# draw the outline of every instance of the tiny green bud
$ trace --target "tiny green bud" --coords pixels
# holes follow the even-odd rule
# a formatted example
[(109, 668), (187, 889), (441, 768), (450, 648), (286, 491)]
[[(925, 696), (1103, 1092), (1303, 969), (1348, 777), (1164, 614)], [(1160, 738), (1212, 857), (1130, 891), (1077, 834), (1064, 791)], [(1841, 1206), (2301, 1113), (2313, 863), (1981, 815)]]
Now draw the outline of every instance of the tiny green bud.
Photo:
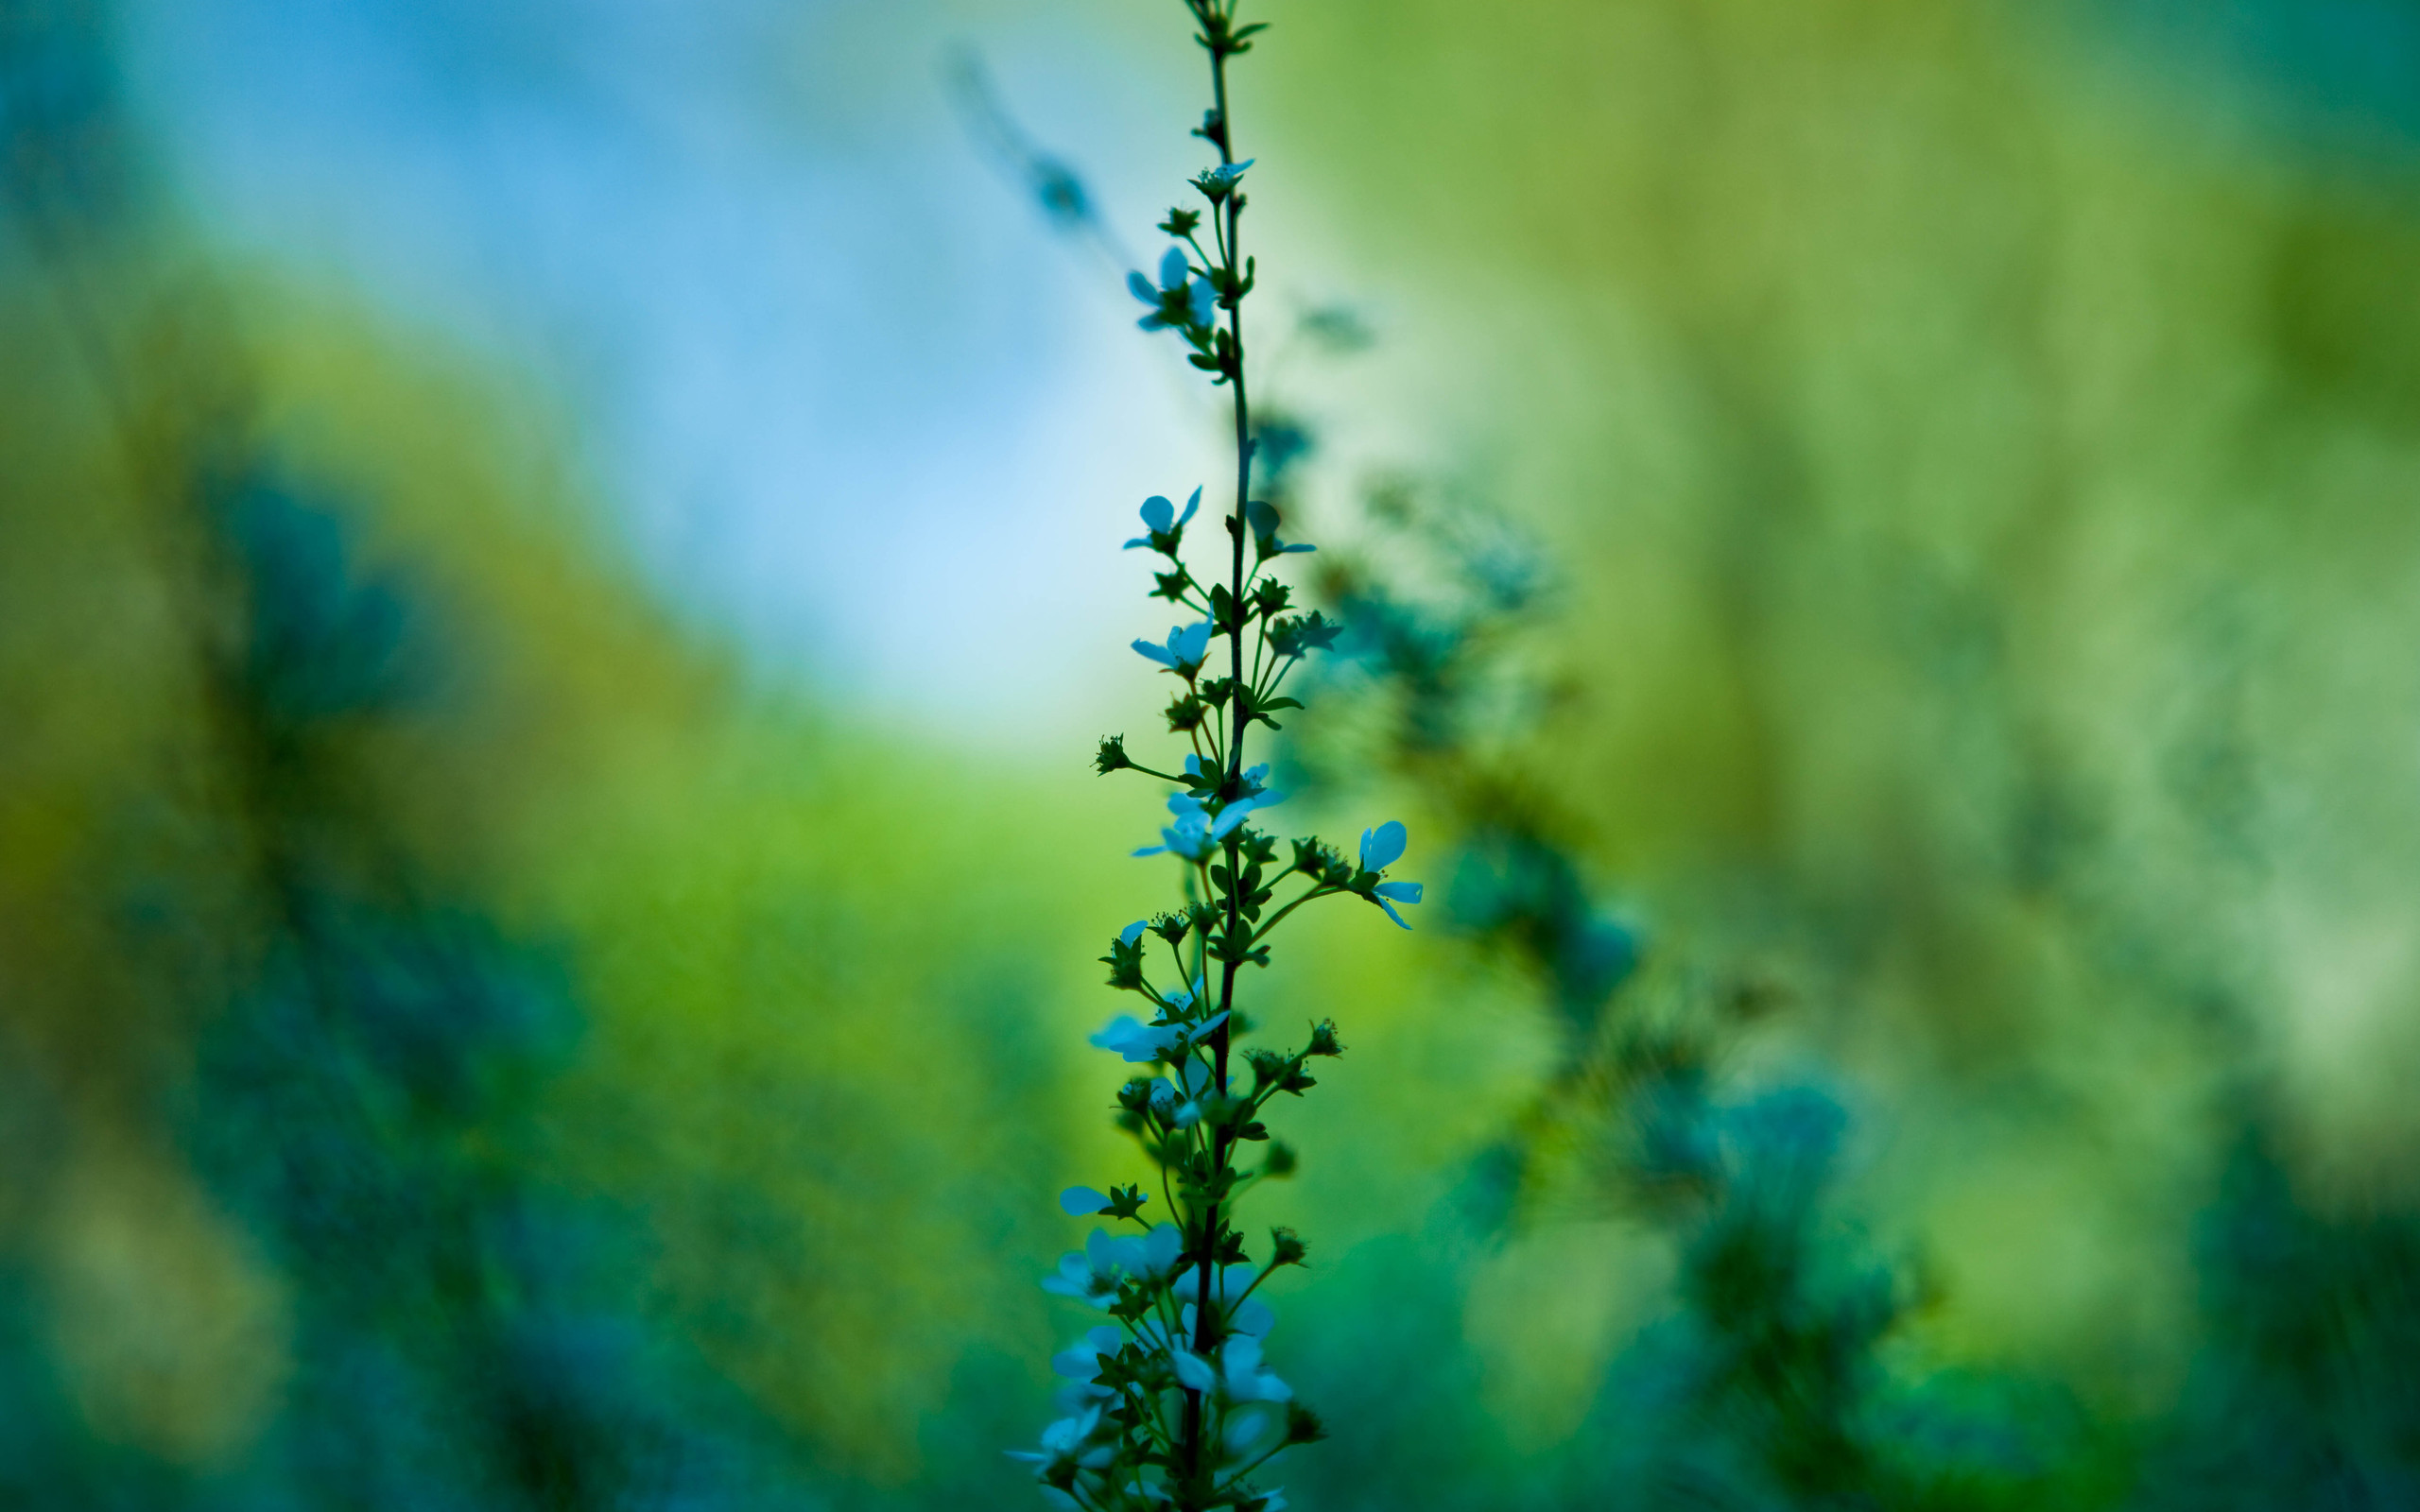
[(1133, 765), (1124, 749), (1122, 734), (1101, 738), (1095, 761), (1098, 775), (1106, 775), (1114, 771), (1131, 768)]
[(1339, 1040), (1336, 1027), (1332, 1020), (1322, 1020), (1313, 1025), (1309, 1043), (1305, 1052), (1305, 1056), (1323, 1057), (1340, 1057), (1344, 1051)]
[(1279, 1227), (1271, 1230), (1272, 1249), (1272, 1266), (1301, 1265), (1305, 1263), (1307, 1246), (1290, 1228)]
[(1289, 1445), (1313, 1443), (1329, 1436), (1317, 1414), (1298, 1402), (1288, 1401), (1287, 1407), (1286, 1443)]
[(1281, 1178), (1291, 1175), (1298, 1167), (1298, 1159), (1292, 1147), (1282, 1141), (1271, 1141), (1264, 1168), (1264, 1174), (1272, 1178)]
[(1138, 936), (1132, 939), (1118, 937), (1112, 940), (1111, 954), (1099, 958), (1100, 962), (1111, 968), (1107, 985), (1121, 990), (1140, 990), (1143, 985), (1141, 971), (1141, 943)]

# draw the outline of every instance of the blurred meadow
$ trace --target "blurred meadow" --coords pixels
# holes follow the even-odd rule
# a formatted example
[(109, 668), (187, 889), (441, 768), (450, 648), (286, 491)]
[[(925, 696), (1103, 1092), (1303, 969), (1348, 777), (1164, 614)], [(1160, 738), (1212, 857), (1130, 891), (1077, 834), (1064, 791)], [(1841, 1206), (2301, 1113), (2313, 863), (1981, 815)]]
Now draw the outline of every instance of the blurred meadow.
[[(1097, 735), (1154, 743), (1132, 508), (1216, 473), (1219, 411), (1132, 323), (1121, 279), (1192, 156), (1200, 66), (1174, 0), (0, 0), (0, 1501), (43, 1509), (959, 1508), (1044, 1504), (1002, 1454), (1047, 1417), (1048, 1356), (1080, 1322), (1034, 1283), (1084, 1231), (1050, 1200), (1067, 1182), (1143, 1168), (1111, 1129), (1099, 943), (1137, 910), (1155, 795), (1090, 775)], [(1402, 940), (1356, 909), (1268, 977), (1265, 1022), (1334, 1015), (1351, 1050), (1287, 1125), (1304, 1169), (1259, 1202), (1314, 1238), (1276, 1359), (1335, 1432), (1280, 1478), (1311, 1509), (2385, 1508), (2420, 1505), (2420, 14), (2412, 0), (1268, 0), (1236, 107), (1277, 339), (1257, 374), (1266, 488), (1322, 541), (1309, 595), (1352, 627), (1319, 710), (1278, 750), (1303, 828), (1407, 818), (1431, 902)]]

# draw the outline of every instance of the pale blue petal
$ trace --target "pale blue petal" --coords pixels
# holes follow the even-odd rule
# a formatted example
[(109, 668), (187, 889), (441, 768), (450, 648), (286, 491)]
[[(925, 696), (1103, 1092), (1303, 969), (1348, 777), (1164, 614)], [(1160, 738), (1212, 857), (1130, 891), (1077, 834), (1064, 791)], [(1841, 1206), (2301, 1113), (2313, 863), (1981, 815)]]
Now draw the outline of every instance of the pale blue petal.
[(1086, 1186), (1076, 1186), (1063, 1190), (1059, 1200), (1063, 1212), (1075, 1216), (1089, 1216), (1098, 1214), (1110, 1206), (1110, 1198), (1103, 1193)]
[(1138, 639), (1131, 644), (1133, 650), (1147, 659), (1164, 666), (1172, 667), (1176, 664), (1173, 657), (1161, 645)]
[(1141, 301), (1156, 306), (1159, 301), (1158, 291), (1140, 270), (1129, 273), (1127, 285), (1132, 293)]
[(1099, 1375), (1100, 1366), (1098, 1352), (1087, 1349), (1078, 1349), (1060, 1352), (1054, 1356), (1051, 1363), (1054, 1373), (1076, 1381), (1089, 1381)]
[(1163, 1223), (1153, 1227), (1144, 1241), (1147, 1265), (1153, 1272), (1164, 1272), (1177, 1261), (1184, 1243), (1182, 1230), (1173, 1223)]
[(1210, 1391), (1215, 1385), (1217, 1378), (1210, 1366), (1196, 1355), (1182, 1348), (1172, 1348), (1170, 1351), (1171, 1361), (1180, 1383), (1188, 1388), (1197, 1391)]
[(1246, 1334), (1239, 1334), (1229, 1339), (1220, 1351), (1221, 1362), (1230, 1382), (1248, 1382), (1261, 1370), (1262, 1353), (1258, 1339)]
[(1182, 515), (1176, 523), (1181, 525), (1190, 521), (1196, 513), (1201, 497), (1202, 490), (1199, 487), (1193, 491)]
[(1377, 885), (1373, 890), (1377, 896), (1409, 904), (1420, 903), (1423, 894), (1423, 884), (1415, 882), (1390, 882)]
[[(1122, 930), (1118, 937), (1122, 945), (1132, 946), (1148, 927), (1148, 920), (1138, 919)], [(1412, 885), (1415, 889), (1415, 902), (1417, 885)]]
[(1172, 292), (1184, 287), (1190, 269), (1183, 249), (1171, 246), (1165, 253), (1159, 269), (1159, 283), (1162, 289)]
[(1174, 514), (1172, 503), (1166, 496), (1154, 495), (1148, 498), (1140, 507), (1140, 516), (1149, 528), (1155, 533), (1165, 534), (1170, 529)]
[(1398, 926), (1408, 931), (1411, 928), (1396, 911), (1392, 902), (1383, 899), (1378, 899), (1377, 903), (1390, 919), (1396, 922)]
[(1389, 821), (1375, 829), (1363, 832), (1360, 851), (1360, 868), (1366, 871), (1381, 871), (1402, 856), (1408, 846), (1408, 833), (1401, 821)]

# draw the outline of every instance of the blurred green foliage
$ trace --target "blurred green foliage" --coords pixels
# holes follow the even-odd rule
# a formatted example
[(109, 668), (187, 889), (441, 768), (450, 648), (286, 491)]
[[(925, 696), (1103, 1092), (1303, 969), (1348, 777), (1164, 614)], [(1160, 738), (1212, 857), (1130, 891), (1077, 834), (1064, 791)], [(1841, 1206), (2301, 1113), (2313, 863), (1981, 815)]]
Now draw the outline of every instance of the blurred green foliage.
[[(1331, 798), (1383, 788), (1462, 857), (1415, 954), (1399, 961), (1327, 926), (1269, 1016), (1339, 1016), (1356, 1057), (1302, 1123), (1315, 1160), (1269, 1214), (1317, 1211), (1324, 1244), (1287, 1364), (1339, 1433), (1290, 1489), (1318, 1507), (2390, 1507), (2420, 1497), (2413, 876), (2420, 875), (2420, 541), (2413, 151), (2390, 122), (2304, 129), (2292, 104), (2157, 58), (2112, 11), (1868, 0), (1548, 0), (1491, 9), (1397, 0), (1286, 9), (1265, 59), (1287, 194), (1319, 199), (1420, 312), (1375, 376), (1339, 361), (1334, 390), (1459, 439), (1382, 476), (1322, 449), (1320, 399), (1298, 383), (1288, 501), (1351, 540), (1325, 590), (1361, 634), (1347, 731), (1291, 759)], [(78, 5), (0, 7), (9, 198), (0, 301), (0, 1487), (34, 1507), (982, 1505), (1025, 1493), (995, 1450), (1024, 1438), (1058, 1327), (1031, 1280), (1067, 1241), (1047, 1194), (1117, 1155), (1087, 1106), (1080, 1034), (1107, 1012), (1082, 963), (1108, 928), (1133, 822), (1084, 784), (1092, 730), (1071, 730), (1063, 773), (929, 748), (745, 680), (599, 544), (590, 488), (561, 461), (577, 420), (320, 292), (227, 268), (168, 214), (117, 99), (106, 19)]]

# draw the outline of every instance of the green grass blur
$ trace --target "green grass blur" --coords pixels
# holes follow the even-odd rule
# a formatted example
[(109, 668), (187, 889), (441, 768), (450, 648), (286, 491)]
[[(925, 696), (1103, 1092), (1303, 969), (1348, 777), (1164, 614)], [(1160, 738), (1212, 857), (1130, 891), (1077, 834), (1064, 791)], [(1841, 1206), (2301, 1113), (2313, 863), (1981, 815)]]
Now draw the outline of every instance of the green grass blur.
[[(2306, 119), (2259, 84), (2169, 59), (2099, 11), (1871, 0), (1530, 0), (1498, 9), (1397, 1), (1279, 9), (1253, 83), (1299, 237), (1342, 246), (1410, 311), (1383, 354), (1287, 389), (1314, 430), (1381, 409), (1426, 452), (1310, 451), (1285, 485), (1325, 551), (1322, 590), (1396, 637), (1334, 679), (1289, 754), (1306, 787), (1289, 820), (1337, 833), (1400, 812), (1433, 891), (1408, 940), (1360, 911), (1312, 920), (1265, 988), (1264, 1023), (1335, 1015), (1352, 1051), (1288, 1123), (1305, 1169), (1264, 1205), (1314, 1241), (1271, 1354), (1338, 1434), (1288, 1472), (1298, 1504), (1326, 1507), (2387, 1507), (2420, 1495), (2419, 1113), (2420, 522), (2420, 158), (2388, 126)], [(275, 271), (228, 266), (148, 198), (129, 124), (70, 98), (9, 115), (13, 199), (0, 283), (0, 1486), (18, 1505), (72, 1507), (1011, 1506), (1068, 1318), (1032, 1282), (1081, 1231), (1053, 1211), (1060, 1186), (1141, 1176), (1108, 1126), (1098, 942), (1146, 904), (1126, 856), (1152, 805), (1083, 771), (1091, 729), (1051, 768), (924, 738), (765, 679), (661, 604), (607, 537), (563, 404)], [(1535, 598), (1491, 602), (1463, 529), (1501, 515), (1540, 576)], [(1, 10), (0, 60), (30, 73), (73, 24)]]

